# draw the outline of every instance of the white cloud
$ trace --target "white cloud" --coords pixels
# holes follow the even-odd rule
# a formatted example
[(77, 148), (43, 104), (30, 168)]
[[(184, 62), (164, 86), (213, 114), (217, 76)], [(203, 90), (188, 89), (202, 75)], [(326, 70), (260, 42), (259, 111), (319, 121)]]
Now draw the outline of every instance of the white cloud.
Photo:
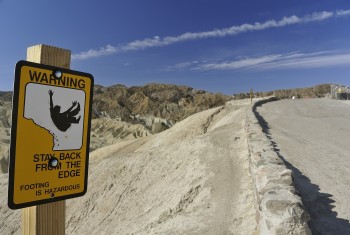
[(75, 60), (80, 60), (92, 58), (97, 57), (114, 54), (119, 52), (120, 50), (119, 48), (109, 45), (106, 46), (96, 50), (95, 49), (91, 49), (85, 52), (82, 52), (75, 54), (72, 55), (72, 59)]
[(303, 18), (303, 22), (308, 23), (306, 22), (320, 21), (325, 20), (334, 16), (334, 13), (332, 12), (322, 11), (324, 12), (317, 12), (313, 13), (309, 16), (307, 16)]
[(81, 60), (113, 54), (121, 52), (141, 50), (154, 47), (164, 46), (186, 41), (197, 40), (208, 38), (214, 38), (232, 36), (247, 32), (259, 31), (273, 28), (284, 27), (290, 25), (308, 23), (318, 21), (322, 21), (335, 16), (340, 17), (350, 15), (350, 10), (339, 10), (335, 12), (322, 11), (324, 12), (315, 12), (309, 15), (302, 17), (294, 16), (284, 17), (280, 20), (270, 20), (263, 22), (257, 22), (253, 24), (244, 24), (221, 29), (215, 29), (210, 31), (196, 32), (189, 32), (175, 36), (167, 36), (163, 38), (156, 36), (152, 38), (148, 38), (141, 40), (136, 40), (123, 45), (115, 46), (108, 45), (99, 49), (91, 49), (87, 51), (74, 54), (71, 56), (75, 60)]
[(231, 70), (242, 69), (255, 66), (273, 61), (280, 57), (279, 55), (268, 55), (266, 56), (254, 58), (248, 58), (227, 62), (229, 61), (224, 62), (214, 63), (210, 63), (202, 64), (192, 69), (197, 70)]
[(167, 66), (163, 69), (160, 70), (164, 71), (168, 71), (166, 72), (173, 71), (181, 71), (191, 69), (196, 66), (202, 64), (209, 62), (206, 60), (193, 60), (195, 61), (190, 61), (178, 63), (174, 65), (170, 66)]
[(350, 53), (347, 53), (343, 54), (326, 54), (320, 55), (306, 54), (297, 58), (291, 59), (281, 59), (283, 60), (273, 62), (273, 63), (262, 65), (261, 68), (266, 69), (277, 69), (300, 68), (317, 68), (337, 66), (344, 65), (350, 65)]
[(195, 70), (271, 70), (288, 69), (295, 68), (299, 69), (312, 68), (317, 68), (334, 66), (345, 65), (350, 65), (350, 52), (326, 51), (321, 52), (311, 53), (300, 53), (278, 54), (268, 55), (257, 57), (243, 58), (231, 61), (216, 62), (206, 63), (202, 63), (195, 66), (189, 67), (186, 69)]
[(350, 10), (340, 10), (336, 12), (336, 15), (339, 16), (343, 16), (350, 15)]

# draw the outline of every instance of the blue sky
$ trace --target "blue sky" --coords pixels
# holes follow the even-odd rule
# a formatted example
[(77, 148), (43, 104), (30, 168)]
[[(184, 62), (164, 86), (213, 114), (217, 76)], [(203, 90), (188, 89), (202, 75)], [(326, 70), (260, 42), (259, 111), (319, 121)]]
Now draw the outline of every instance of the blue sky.
[(0, 90), (12, 90), (15, 63), (26, 58), (26, 48), (38, 44), (46, 44), (72, 50), (71, 69), (91, 73), (95, 78), (95, 83), (107, 86), (117, 84), (123, 84), (129, 86), (151, 83), (164, 83), (190, 86), (199, 89), (230, 94), (249, 91), (251, 88), (257, 91), (266, 91), (276, 89), (311, 86), (324, 83), (337, 83), (350, 85), (350, 2), (346, 0), (240, 0), (152, 0), (142, 1), (131, 0), (99, 1), (65, 0), (57, 1), (33, 0), (29, 1), (7, 0), (0, 0)]

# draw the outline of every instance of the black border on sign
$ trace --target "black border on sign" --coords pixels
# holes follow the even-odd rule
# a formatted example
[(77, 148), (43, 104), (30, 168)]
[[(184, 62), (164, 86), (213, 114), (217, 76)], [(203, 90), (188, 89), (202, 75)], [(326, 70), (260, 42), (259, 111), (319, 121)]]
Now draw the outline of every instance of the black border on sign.
[[(10, 146), (10, 158), (9, 173), (8, 196), (8, 204), (9, 208), (14, 209), (19, 209), (32, 206), (64, 200), (79, 197), (85, 195), (87, 191), (88, 177), (89, 156), (90, 136), (91, 120), (93, 95), (94, 79), (92, 75), (87, 73), (46, 65), (21, 60), (17, 62), (15, 69), (14, 91), (13, 93), (12, 104), (13, 108), (12, 113), (11, 139)], [(79, 193), (73, 194), (41, 200), (18, 204), (14, 204), (14, 190), (15, 174), (16, 142), (17, 127), (18, 113), (18, 103), (20, 91), (19, 90), (20, 86), (21, 70), (22, 66), (26, 66), (54, 71), (59, 70), (66, 74), (70, 74), (90, 78), (91, 82), (90, 92), (89, 109), (87, 112), (88, 116), (87, 140), (86, 145), (86, 160), (85, 171), (84, 188), (83, 192)]]

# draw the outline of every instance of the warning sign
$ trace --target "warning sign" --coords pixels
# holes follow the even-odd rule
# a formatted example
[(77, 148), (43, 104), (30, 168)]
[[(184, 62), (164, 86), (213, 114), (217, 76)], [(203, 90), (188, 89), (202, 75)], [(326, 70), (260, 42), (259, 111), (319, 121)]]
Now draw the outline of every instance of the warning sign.
[(93, 83), (93, 78), (90, 74), (23, 61), (19, 61), (16, 66), (14, 90), (11, 138), (9, 181), (9, 208), (16, 209), (85, 195), (87, 189), (88, 162), (91, 110)]

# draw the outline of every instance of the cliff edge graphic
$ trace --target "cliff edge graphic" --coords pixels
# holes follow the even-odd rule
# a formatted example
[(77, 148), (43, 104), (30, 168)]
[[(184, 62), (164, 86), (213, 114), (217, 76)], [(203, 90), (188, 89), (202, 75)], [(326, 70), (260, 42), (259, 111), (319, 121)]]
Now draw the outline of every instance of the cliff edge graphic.
[(31, 83), (26, 86), (26, 89), (24, 111), (24, 118), (33, 120), (36, 125), (47, 130), (53, 136), (53, 150), (76, 150), (81, 149), (83, 137), (83, 121), (81, 120), (84, 115), (84, 111), (81, 107), (85, 107), (85, 95), (84, 91), (80, 90)]

